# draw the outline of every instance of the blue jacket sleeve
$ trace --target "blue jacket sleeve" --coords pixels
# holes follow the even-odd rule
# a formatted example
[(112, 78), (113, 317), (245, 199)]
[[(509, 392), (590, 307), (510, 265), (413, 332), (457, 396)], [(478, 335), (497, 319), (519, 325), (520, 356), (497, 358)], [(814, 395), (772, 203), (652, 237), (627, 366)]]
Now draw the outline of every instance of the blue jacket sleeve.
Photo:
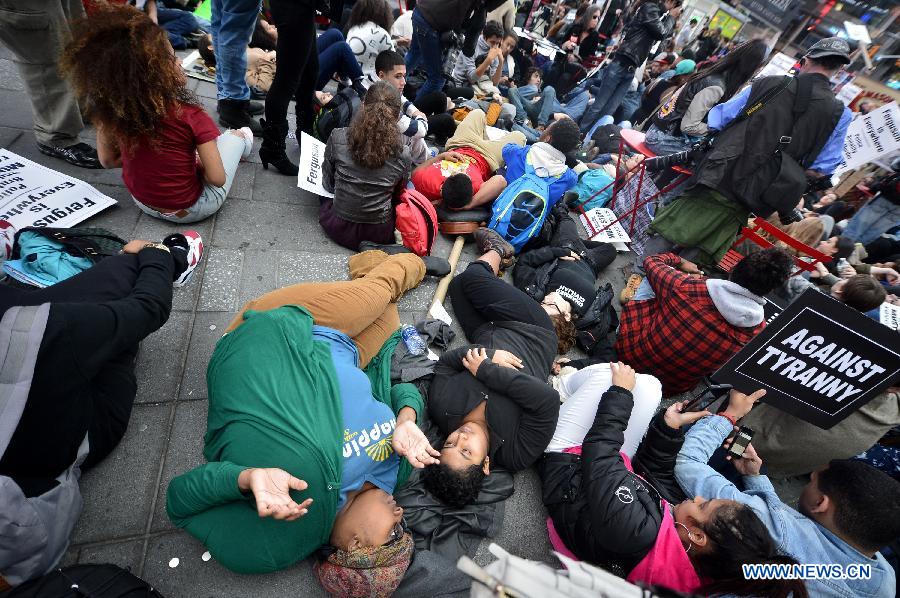
[(746, 105), (751, 93), (751, 86), (748, 85), (742, 90), (726, 102), (715, 106), (709, 111), (707, 118), (707, 124), (710, 129), (721, 130), (725, 127), (739, 115)]
[(814, 162), (810, 165), (810, 169), (820, 172), (826, 175), (832, 174), (841, 161), (844, 142), (849, 126), (852, 120), (852, 114), (850, 110), (845, 107), (838, 124)]

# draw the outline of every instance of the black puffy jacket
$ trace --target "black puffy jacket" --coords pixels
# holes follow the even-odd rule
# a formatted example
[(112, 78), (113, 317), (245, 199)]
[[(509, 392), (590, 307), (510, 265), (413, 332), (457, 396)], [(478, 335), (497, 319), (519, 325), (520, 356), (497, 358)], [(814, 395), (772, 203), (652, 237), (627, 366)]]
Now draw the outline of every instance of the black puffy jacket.
[(684, 440), (681, 430), (673, 430), (664, 423), (661, 412), (655, 417), (634, 459), (635, 471), (640, 471), (643, 477), (627, 469), (619, 453), (624, 441), (624, 433), (633, 405), (632, 392), (613, 385), (604, 393), (591, 428), (584, 439), (581, 456), (563, 453), (547, 453), (539, 463), (544, 503), (562, 540), (580, 559), (603, 566), (619, 566), (627, 572), (634, 568), (654, 546), (662, 521), (661, 498), (673, 503), (682, 500), (683, 496), (674, 479), (674, 461)]
[(667, 14), (663, 17), (660, 4), (654, 0), (648, 0), (641, 5), (633, 16), (625, 22), (623, 40), (613, 56), (617, 58), (624, 58), (634, 66), (640, 66), (648, 57), (654, 43), (663, 40), (672, 34), (675, 24), (675, 20)]

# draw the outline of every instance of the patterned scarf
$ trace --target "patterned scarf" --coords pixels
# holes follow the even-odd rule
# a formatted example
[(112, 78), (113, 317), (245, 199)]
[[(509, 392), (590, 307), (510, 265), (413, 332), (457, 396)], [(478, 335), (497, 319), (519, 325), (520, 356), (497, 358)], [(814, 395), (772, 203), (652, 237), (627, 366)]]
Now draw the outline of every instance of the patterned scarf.
[(361, 548), (349, 552), (338, 549), (324, 561), (313, 566), (321, 586), (332, 596), (340, 598), (371, 598), (389, 596), (396, 590), (409, 566), (415, 545), (410, 534), (406, 532), (399, 540), (382, 546)]

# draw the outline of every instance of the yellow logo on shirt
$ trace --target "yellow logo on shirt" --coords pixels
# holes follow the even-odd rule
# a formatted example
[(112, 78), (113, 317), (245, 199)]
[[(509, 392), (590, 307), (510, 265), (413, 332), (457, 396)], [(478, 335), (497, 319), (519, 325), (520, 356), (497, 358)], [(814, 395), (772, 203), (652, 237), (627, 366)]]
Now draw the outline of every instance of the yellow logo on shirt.
[(358, 457), (363, 451), (374, 461), (385, 461), (393, 452), (391, 441), (396, 424), (396, 420), (392, 419), (381, 423), (374, 423), (372, 427), (357, 431), (344, 430), (343, 435), (344, 442), (343, 451), (344, 458), (349, 458), (354, 455)]
[(473, 158), (466, 156), (464, 161), (458, 162), (444, 159), (439, 162), (439, 166), (443, 177), (446, 178), (455, 174), (466, 173), (469, 165), (475, 162)]
[(384, 438), (375, 444), (366, 447), (365, 452), (373, 461), (384, 461), (390, 456), (393, 451), (391, 442), (392, 436)]

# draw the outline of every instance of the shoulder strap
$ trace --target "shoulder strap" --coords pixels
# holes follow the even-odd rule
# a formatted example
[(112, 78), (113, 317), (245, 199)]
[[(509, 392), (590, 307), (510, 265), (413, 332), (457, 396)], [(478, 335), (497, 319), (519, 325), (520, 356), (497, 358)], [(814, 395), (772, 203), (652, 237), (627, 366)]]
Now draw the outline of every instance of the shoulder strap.
[(750, 106), (745, 106), (745, 108), (728, 126), (732, 126), (751, 116), (773, 100), (790, 86), (794, 79), (793, 77), (785, 76), (783, 81), (777, 86), (771, 89)]
[(0, 351), (4, 351), (0, 365), (0, 458), (4, 454), (19, 422), (26, 403), (30, 389), (30, 382), (48, 318), (50, 304), (46, 303), (38, 306), (14, 307), (7, 310), (0, 321)]

